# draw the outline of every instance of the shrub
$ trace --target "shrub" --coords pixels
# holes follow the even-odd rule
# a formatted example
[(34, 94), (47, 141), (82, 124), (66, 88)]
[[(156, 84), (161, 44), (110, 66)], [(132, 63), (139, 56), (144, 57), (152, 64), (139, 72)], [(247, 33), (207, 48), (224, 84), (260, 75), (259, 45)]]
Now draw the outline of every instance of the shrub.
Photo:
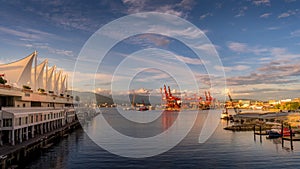
[(23, 89), (27, 89), (30, 90), (32, 88), (26, 85), (23, 85)]
[(6, 80), (1, 77), (0, 78), (0, 84), (4, 84), (7, 83), (7, 80)]
[(45, 91), (44, 89), (40, 88), (37, 90), (42, 93), (46, 92)]

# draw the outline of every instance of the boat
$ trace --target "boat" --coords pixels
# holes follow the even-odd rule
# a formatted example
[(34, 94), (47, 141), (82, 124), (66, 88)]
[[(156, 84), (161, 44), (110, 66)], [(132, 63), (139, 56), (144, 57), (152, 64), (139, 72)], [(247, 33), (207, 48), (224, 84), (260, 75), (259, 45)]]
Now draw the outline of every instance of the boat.
[(268, 135), (267, 138), (272, 139), (273, 138), (277, 138), (281, 137), (281, 133), (275, 129), (272, 129), (268, 131), (267, 132)]
[(139, 107), (138, 111), (145, 111), (149, 110), (146, 106), (143, 106)]
[[(285, 127), (283, 130), (283, 136), (290, 136), (291, 132), (290, 132), (289, 128)], [(295, 134), (295, 132), (292, 128), (292, 136), (296, 135)]]
[[(290, 136), (291, 133), (289, 128), (285, 127), (283, 129), (283, 133), (281, 133), (281, 127), (275, 126), (277, 127), (270, 129), (272, 130), (267, 130), (266, 133), (268, 134), (267, 138), (278, 138), (284, 136), (282, 137), (286, 137)], [(295, 132), (293, 129), (292, 131), (292, 136), (296, 135), (295, 134)]]

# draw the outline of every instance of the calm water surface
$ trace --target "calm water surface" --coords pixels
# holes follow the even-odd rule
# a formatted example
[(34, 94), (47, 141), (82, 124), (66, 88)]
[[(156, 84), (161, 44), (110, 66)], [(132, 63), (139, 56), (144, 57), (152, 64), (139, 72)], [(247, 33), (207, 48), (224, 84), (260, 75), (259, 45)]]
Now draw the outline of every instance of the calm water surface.
[[(190, 132), (177, 146), (162, 154), (152, 157), (137, 159), (121, 157), (110, 153), (102, 149), (90, 139), (83, 129), (79, 129), (75, 131), (61, 141), (50, 148), (39, 157), (35, 159), (26, 166), (26, 168), (35, 168), (39, 169), (56, 168), (146, 168), (272, 168), (298, 168), (300, 161), (300, 142), (294, 142), (294, 151), (289, 150), (289, 142), (285, 141), (285, 147), (282, 148), (280, 140), (269, 140), (262, 136), (256, 136), (255, 140), (252, 132), (234, 132), (223, 130), (226, 125), (228, 125), (226, 121), (221, 121), (214, 134), (210, 137), (208, 141), (202, 144), (198, 144), (198, 138), (203, 123), (207, 115), (207, 112), (199, 112), (195, 125)], [(116, 112), (111, 109), (106, 109), (102, 112), (106, 114), (106, 118), (115, 129), (127, 135), (137, 137), (147, 137), (155, 135), (168, 129), (176, 118), (176, 113), (172, 113), (164, 114), (154, 121), (146, 125), (142, 125), (128, 122), (119, 116)], [(95, 132), (100, 125), (97, 117), (82, 127), (88, 131)], [(151, 111), (146, 112), (151, 114)]]

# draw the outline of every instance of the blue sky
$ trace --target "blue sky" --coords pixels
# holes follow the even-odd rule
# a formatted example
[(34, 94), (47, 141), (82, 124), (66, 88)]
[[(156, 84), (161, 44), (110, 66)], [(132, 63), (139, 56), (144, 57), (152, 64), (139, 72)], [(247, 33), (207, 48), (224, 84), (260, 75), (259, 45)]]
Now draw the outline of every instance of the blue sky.
[[(218, 53), (223, 65), (226, 74), (227, 86), (235, 97), (240, 98), (268, 99), (272, 98), (279, 99), (299, 97), (300, 53), (300, 2), (293, 0), (243, 0), (218, 1), (168, 0), (164, 1), (154, 0), (150, 1), (130, 0), (116, 1), (118, 0), (84, 1), (71, 0), (67, 1), (8, 1), (2, 0), (0, 8), (0, 42), (1, 48), (0, 63), (8, 63), (26, 56), (36, 50), (38, 51), (40, 60), (48, 57), (50, 66), (55, 65), (70, 73), (73, 71), (77, 56), (85, 43), (91, 35), (103, 26), (120, 17), (141, 12), (158, 12), (172, 14), (187, 20), (202, 30), (214, 46)], [(142, 35), (127, 39), (114, 47), (106, 57), (102, 67), (98, 70), (96, 91), (101, 92), (109, 92), (111, 75), (122, 58), (129, 54), (145, 48), (157, 48), (171, 51), (182, 57), (184, 61), (195, 73), (203, 89), (208, 87), (205, 67), (196, 61), (192, 52), (177, 40), (167, 37), (156, 35)], [(84, 89), (91, 85), (86, 78), (94, 78), (93, 70), (80, 72), (75, 82)], [(134, 81), (141, 81), (151, 77), (158, 77), (156, 81), (162, 81), (168, 79), (164, 73), (151, 70), (144, 72), (145, 76), (139, 74)], [(139, 89), (144, 85), (151, 90), (157, 90), (158, 84), (151, 86), (148, 81), (137, 85), (132, 84), (131, 88)]]

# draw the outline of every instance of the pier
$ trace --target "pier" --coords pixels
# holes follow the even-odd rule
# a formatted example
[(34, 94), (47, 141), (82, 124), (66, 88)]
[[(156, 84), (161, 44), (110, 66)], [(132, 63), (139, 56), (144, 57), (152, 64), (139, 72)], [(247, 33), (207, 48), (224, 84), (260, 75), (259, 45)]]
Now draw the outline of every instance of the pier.
[(64, 137), (64, 135), (68, 133), (74, 129), (81, 127), (81, 126), (78, 120), (61, 127), (50, 132), (40, 135), (36, 137), (23, 142), (19, 144), (13, 146), (9, 145), (5, 145), (1, 147), (0, 148), (0, 157), (1, 165), (0, 165), (2, 169), (8, 168), (9, 166), (16, 165), (30, 157), (30, 155), (42, 150), (42, 149), (46, 149), (50, 147), (53, 143), (54, 141), (63, 137)]

